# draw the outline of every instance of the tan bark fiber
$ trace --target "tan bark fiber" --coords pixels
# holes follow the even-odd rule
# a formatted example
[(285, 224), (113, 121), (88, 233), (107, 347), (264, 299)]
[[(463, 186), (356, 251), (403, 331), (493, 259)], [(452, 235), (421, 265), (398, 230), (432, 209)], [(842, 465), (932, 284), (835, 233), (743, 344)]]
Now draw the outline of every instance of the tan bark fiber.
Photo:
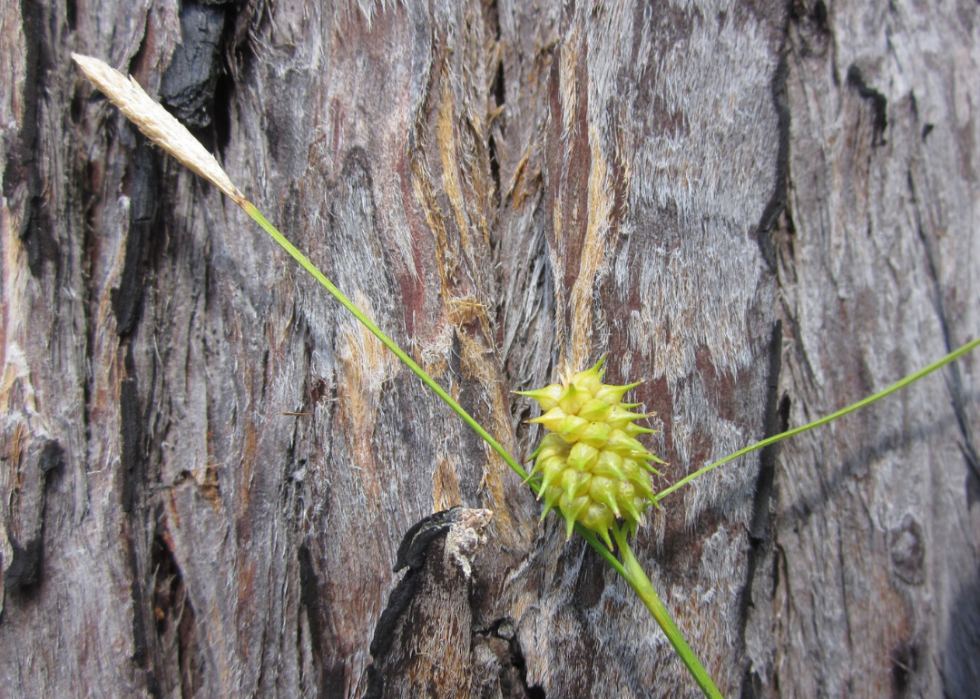
[[(606, 384), (647, 379), (633, 394), (657, 431), (641, 441), (668, 463), (657, 489), (759, 438), (830, 413), (937, 359), (980, 332), (979, 210), (980, 6), (971, 1), (762, 0), (673, 2), (556, 0), (340, 0), (336, 2), (20, 0), (0, 4), (0, 696), (309, 697), (419, 696), (511, 699), (697, 697), (700, 692), (646, 610), (613, 571), (552, 515), (539, 523), (540, 502), (458, 417), (372, 339), (222, 192), (247, 198), (518, 458), (526, 460), (542, 436), (534, 402), (511, 392), (542, 387), (609, 354)], [(976, 355), (840, 422), (724, 466), (665, 499), (635, 540), (636, 556), (725, 697), (967, 697), (980, 685), (980, 475)], [(101, 59), (185, 124), (226, 178), (217, 188), (154, 146), (80, 72), (72, 53)], [(392, 571), (405, 533), (437, 509), (494, 513), (475, 539), (427, 538), (404, 598), (391, 594), (408, 573)], [(374, 659), (371, 642), (379, 627), (398, 642)]]

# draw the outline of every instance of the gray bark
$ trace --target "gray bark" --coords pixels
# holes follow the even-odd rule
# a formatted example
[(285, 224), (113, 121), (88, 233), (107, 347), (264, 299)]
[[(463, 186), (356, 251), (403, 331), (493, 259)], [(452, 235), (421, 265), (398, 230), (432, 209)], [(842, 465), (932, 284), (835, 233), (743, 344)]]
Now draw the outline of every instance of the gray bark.
[[(516, 475), (223, 196), (150, 145), (72, 67), (70, 51), (94, 55), (135, 76), (214, 150), (239, 188), (514, 454), (529, 455), (541, 433), (524, 423), (538, 408), (509, 392), (549, 384), (563, 366), (582, 369), (609, 351), (607, 382), (649, 379), (634, 395), (656, 414), (650, 447), (670, 463), (660, 487), (759, 438), (812, 420), (882, 388), (976, 336), (980, 321), (977, 231), (980, 10), (975, 2), (562, 2), (470, 1), (312, 3), (26, 0), (0, 6), (0, 155), (3, 163), (0, 423), (0, 696), (364, 696), (382, 675), (387, 694), (490, 697), (689, 697), (700, 693), (643, 606), (596, 554), (547, 517)], [(976, 356), (836, 424), (727, 465), (668, 498), (638, 534), (636, 553), (690, 643), (725, 696), (968, 696), (980, 680), (980, 471)], [(426, 515), (458, 505), (495, 512), (467, 575), (441, 533), (410, 573), (392, 571), (403, 535)], [(369, 653), (378, 623), (407, 574), (424, 581), (392, 617), (397, 635), (382, 659)]]

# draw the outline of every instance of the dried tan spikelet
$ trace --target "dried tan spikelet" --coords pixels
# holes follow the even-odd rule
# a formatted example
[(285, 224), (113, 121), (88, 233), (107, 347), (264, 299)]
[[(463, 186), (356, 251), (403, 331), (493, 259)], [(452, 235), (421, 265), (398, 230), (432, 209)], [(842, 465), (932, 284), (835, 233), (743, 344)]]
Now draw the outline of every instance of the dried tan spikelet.
[(73, 53), (72, 57), (89, 80), (102, 92), (152, 141), (175, 157), (180, 162), (213, 184), (239, 204), (243, 206), (244, 198), (215, 159), (191, 133), (174, 117), (148, 95), (132, 77), (128, 78), (99, 59)]

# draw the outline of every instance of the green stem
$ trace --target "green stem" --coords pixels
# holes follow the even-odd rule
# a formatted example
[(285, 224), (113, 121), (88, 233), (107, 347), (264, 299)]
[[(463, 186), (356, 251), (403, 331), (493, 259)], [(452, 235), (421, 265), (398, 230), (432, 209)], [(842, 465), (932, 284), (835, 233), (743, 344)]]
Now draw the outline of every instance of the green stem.
[(716, 687), (708, 674), (686, 642), (661, 601), (652, 584), (635, 557), (628, 543), (626, 533), (627, 527), (625, 523), (621, 529), (617, 524), (611, 528), (626, 569), (620, 573), (645, 605), (677, 652), (706, 697), (714, 699), (722, 699), (722, 695)]
[(980, 338), (977, 338), (935, 362), (895, 383), (883, 390), (859, 401), (832, 414), (803, 426), (776, 435), (744, 448), (716, 462), (706, 466), (690, 474), (671, 486), (656, 494), (655, 498), (658, 502), (675, 491), (711, 470), (734, 459), (796, 435), (826, 424), (877, 401), (903, 388), (950, 363), (980, 345)]
[[(613, 526), (612, 531), (623, 560), (622, 564), (597, 537), (595, 533), (576, 523), (576, 530), (617, 572), (631, 586), (657, 622), (706, 696), (719, 699), (721, 695), (672, 620), (649, 580), (630, 549), (626, 535), (626, 527)], [(528, 474), (501, 445), (407, 354), (337, 288), (248, 201), (242, 200), (238, 204), (285, 250), (356, 318), (448, 405), (524, 480), (528, 481)], [(761, 441), (691, 474), (655, 496), (658, 501), (705, 473), (729, 461), (787, 438), (822, 425), (868, 405), (904, 387), (956, 359), (980, 344), (980, 337), (939, 361), (905, 378), (886, 389), (820, 420)], [(539, 486), (531, 481), (530, 486), (537, 493)]]
[[(355, 305), (304, 255), (281, 234), (250, 202), (244, 201), (241, 205), (245, 212), (251, 217), (312, 276), (486, 441), (522, 479), (527, 480), (529, 475), (498, 442), (410, 357)], [(671, 619), (652, 586), (630, 550), (624, 533), (614, 526), (613, 531), (624, 560), (625, 567), (592, 532), (576, 522), (576, 530), (617, 572), (635, 591), (647, 607), (707, 697), (720, 698), (720, 694)], [(531, 482), (530, 486), (537, 493), (539, 484)]]
[(431, 377), (369, 318), (356, 306), (302, 253), (285, 238), (250, 202), (244, 200), (239, 204), (247, 214), (252, 218), (311, 275), (374, 335), (389, 349), (471, 427), (523, 480), (529, 476), (510, 454)]

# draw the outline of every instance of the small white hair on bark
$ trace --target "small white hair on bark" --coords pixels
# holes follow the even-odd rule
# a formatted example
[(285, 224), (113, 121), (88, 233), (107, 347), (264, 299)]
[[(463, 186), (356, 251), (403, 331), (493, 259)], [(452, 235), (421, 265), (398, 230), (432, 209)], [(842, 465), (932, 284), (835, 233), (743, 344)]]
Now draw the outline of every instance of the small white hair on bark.
[(179, 121), (148, 95), (132, 77), (127, 78), (121, 73), (97, 58), (71, 53), (72, 57), (85, 75), (131, 121), (152, 141), (172, 155), (184, 165), (213, 184), (239, 204), (244, 198), (214, 157)]

